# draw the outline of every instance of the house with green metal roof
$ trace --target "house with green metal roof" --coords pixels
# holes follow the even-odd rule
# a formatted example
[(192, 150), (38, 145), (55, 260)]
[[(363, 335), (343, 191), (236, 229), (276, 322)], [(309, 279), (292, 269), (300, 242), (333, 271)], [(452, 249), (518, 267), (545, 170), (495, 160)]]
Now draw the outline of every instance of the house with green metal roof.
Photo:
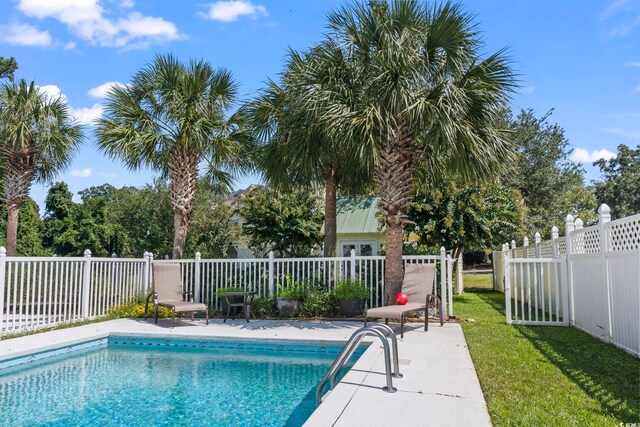
[(380, 223), (377, 216), (380, 208), (380, 197), (364, 196), (343, 196), (336, 199), (336, 247), (338, 256), (349, 256), (351, 249), (355, 249), (357, 255), (377, 255), (384, 245), (385, 239), (385, 228)]

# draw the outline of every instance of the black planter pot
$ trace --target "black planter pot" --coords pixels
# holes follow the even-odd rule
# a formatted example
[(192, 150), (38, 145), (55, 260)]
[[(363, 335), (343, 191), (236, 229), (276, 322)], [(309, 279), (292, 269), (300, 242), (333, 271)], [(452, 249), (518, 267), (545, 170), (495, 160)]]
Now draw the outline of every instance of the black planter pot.
[(300, 311), (301, 299), (299, 298), (277, 297), (277, 307), (281, 317), (290, 317), (294, 314)]
[(354, 317), (362, 315), (365, 307), (366, 299), (350, 299), (346, 300), (338, 300), (339, 305), (341, 313), (345, 316), (350, 317)]

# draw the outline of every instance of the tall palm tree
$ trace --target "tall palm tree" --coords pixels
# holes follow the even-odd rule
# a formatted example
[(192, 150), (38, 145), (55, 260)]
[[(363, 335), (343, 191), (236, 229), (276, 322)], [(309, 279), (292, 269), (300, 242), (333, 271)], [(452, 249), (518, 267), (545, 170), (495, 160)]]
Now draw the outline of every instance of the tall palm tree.
[(206, 178), (227, 189), (232, 183), (234, 173), (240, 172), (250, 165), (249, 149), (250, 139), (244, 129), (242, 113), (228, 114), (237, 96), (237, 86), (228, 70), (220, 69), (216, 70), (205, 61), (193, 61), (185, 65), (172, 55), (156, 56), (153, 62), (136, 73), (128, 87), (115, 87), (108, 93), (104, 117), (97, 121), (98, 147), (112, 157), (120, 159), (132, 170), (147, 167), (157, 170), (169, 179), (171, 200), (174, 217), (174, 229), (173, 258), (182, 258), (196, 191), (200, 165), (206, 164)]
[(313, 112), (305, 108), (296, 77), (297, 71), (313, 58), (313, 50), (301, 55), (293, 51), (282, 75), (281, 85), (269, 80), (267, 87), (249, 105), (248, 112), (259, 140), (263, 143), (258, 158), (258, 167), (268, 182), (277, 187), (286, 189), (291, 186), (302, 187), (324, 187), (325, 201), (324, 256), (329, 257), (336, 256), (336, 202), (338, 189), (348, 192), (362, 191), (372, 180), (372, 170), (366, 170), (347, 148), (344, 140), (337, 134), (328, 132), (319, 119), (313, 116)]
[(16, 255), (16, 245), (19, 209), (24, 202), (34, 181), (45, 182), (53, 178), (56, 173), (68, 166), (76, 149), (83, 140), (81, 127), (76, 123), (64, 99), (60, 97), (49, 97), (34, 84), (21, 81), (3, 85), (0, 91), (0, 166), (3, 172), (3, 187), (2, 200), (7, 204), (7, 255)]
[(412, 0), (398, 1), (374, 1), (346, 6), (329, 15), (327, 36), (314, 53), (317, 60), (310, 61), (296, 73), (304, 88), (304, 104), (329, 132), (342, 132), (346, 141), (358, 141), (353, 147), (361, 161), (374, 169), (374, 178), (385, 216), (386, 239), (385, 287), (388, 298), (399, 290), (403, 278), (402, 239), (407, 207), (411, 202), (414, 173), (418, 164), (425, 163), (434, 168), (447, 168), (461, 180), (486, 177), (496, 163), (510, 156), (512, 149), (507, 139), (493, 126), (494, 117), (508, 100), (509, 93), (515, 86), (515, 79), (503, 49), (485, 58), (480, 58), (481, 42), (472, 17), (461, 10), (460, 5), (440, 4), (431, 7)]

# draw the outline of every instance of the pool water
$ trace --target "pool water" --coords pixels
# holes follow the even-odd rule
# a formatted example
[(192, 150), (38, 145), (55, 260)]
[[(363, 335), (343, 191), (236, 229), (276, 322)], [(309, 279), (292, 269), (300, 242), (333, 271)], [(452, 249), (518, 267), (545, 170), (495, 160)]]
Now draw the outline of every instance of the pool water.
[[(290, 350), (283, 345), (262, 345), (250, 350), (242, 343), (214, 348), (210, 343), (197, 346), (174, 346), (175, 341), (164, 340), (164, 345), (154, 345), (150, 342), (129, 344), (122, 340), (119, 344), (113, 343), (60, 355), (22, 367), (0, 370), (0, 426), (134, 426), (139, 425), (194, 426), (301, 426), (315, 409), (315, 388), (337, 355), (340, 345), (333, 348), (295, 346)], [(349, 363), (354, 364), (357, 354)]]

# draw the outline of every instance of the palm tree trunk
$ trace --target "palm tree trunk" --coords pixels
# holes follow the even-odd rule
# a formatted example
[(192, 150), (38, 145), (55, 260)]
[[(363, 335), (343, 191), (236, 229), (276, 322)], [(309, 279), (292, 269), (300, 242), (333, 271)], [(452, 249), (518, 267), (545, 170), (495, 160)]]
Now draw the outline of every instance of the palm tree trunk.
[(170, 194), (174, 217), (174, 237), (172, 255), (172, 259), (179, 259), (183, 257), (188, 230), (189, 220), (193, 210), (193, 206), (197, 185), (198, 163), (198, 155), (193, 151), (179, 145), (172, 154), (169, 166)]
[(385, 215), (386, 235), (385, 276), (385, 291), (387, 304), (393, 301), (393, 296), (400, 291), (404, 274), (404, 266), (402, 257), (403, 251), (403, 227), (406, 217), (404, 213), (411, 200), (411, 194), (414, 164), (413, 152), (411, 148), (412, 140), (410, 132), (400, 132), (395, 139), (380, 150), (380, 164), (375, 171), (375, 178), (381, 200), (382, 207)]
[(8, 204), (7, 227), (7, 233), (6, 237), (7, 253), (8, 256), (15, 256), (17, 253), (17, 236), (18, 220), (20, 207), (16, 204)]
[(336, 237), (337, 233), (336, 226), (336, 209), (337, 187), (337, 181), (335, 171), (331, 170), (327, 175), (325, 179), (325, 218), (324, 241), (324, 257), (336, 257)]

